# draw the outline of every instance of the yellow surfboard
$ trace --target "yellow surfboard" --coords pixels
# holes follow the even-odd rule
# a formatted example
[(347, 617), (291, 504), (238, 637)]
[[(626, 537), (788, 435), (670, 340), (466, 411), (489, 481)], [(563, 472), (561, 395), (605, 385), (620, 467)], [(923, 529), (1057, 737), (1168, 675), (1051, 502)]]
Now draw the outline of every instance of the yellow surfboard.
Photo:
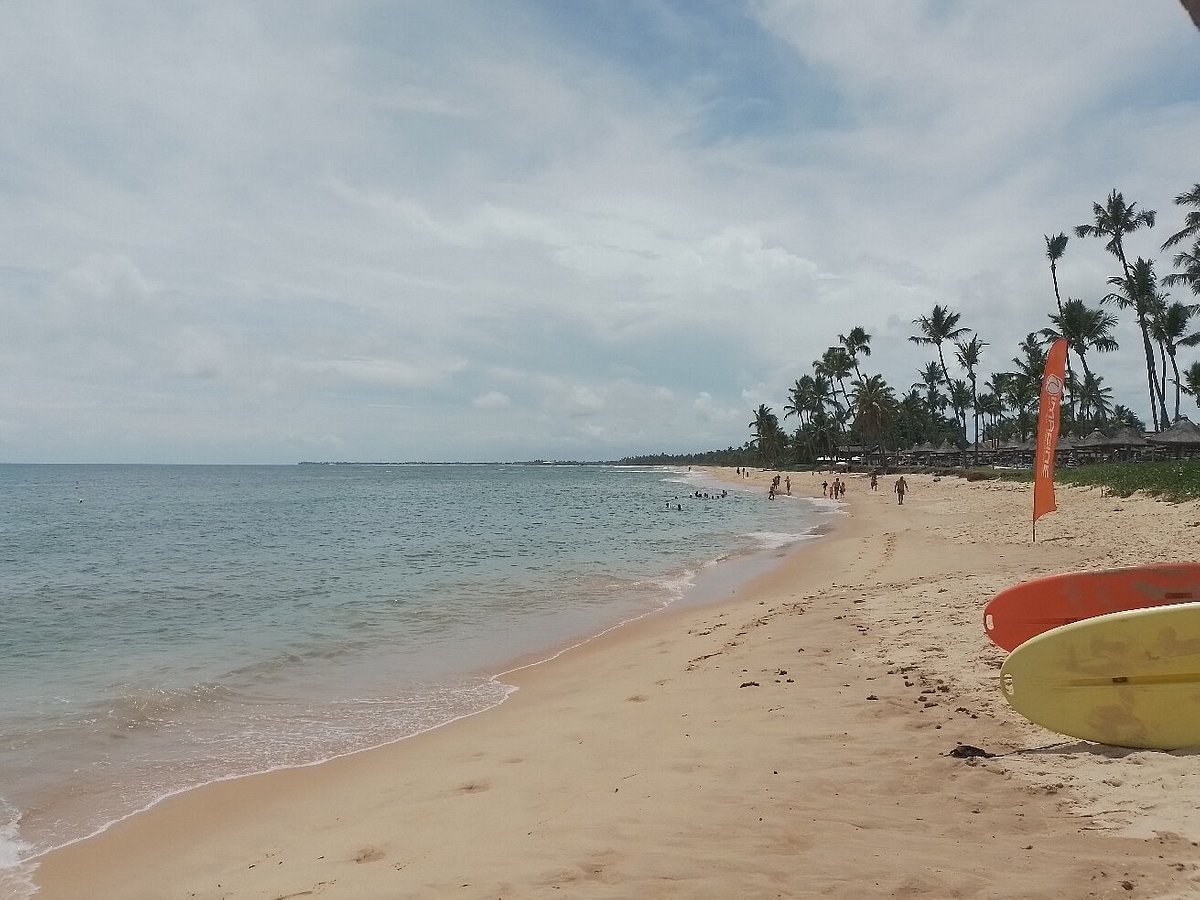
[(1124, 747), (1169, 750), (1200, 745), (1200, 601), (1103, 615), (1055, 628), (1020, 644), (1008, 657), (1001, 669), (1000, 686), (1011, 707), (1028, 719), (1052, 731), (1090, 741)]

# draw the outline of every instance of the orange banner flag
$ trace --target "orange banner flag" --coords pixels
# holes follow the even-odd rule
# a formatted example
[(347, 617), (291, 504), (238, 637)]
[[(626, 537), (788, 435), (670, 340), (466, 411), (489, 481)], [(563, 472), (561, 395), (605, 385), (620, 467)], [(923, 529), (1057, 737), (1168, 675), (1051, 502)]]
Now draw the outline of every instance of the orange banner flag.
[(1053, 477), (1060, 426), (1060, 411), (1063, 392), (1067, 349), (1067, 342), (1060, 338), (1052, 344), (1048, 353), (1042, 381), (1039, 407), (1035, 458), (1033, 515), (1034, 533), (1036, 537), (1036, 521), (1043, 515), (1056, 509)]

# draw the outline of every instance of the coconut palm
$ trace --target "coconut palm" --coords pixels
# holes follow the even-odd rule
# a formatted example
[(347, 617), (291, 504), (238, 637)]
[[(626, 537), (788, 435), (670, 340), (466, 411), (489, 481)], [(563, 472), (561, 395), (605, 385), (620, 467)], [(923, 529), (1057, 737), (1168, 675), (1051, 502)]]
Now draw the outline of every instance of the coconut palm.
[[(1065, 233), (1060, 233), (1054, 236), (1044, 235), (1047, 250), (1046, 254), (1049, 261), (1057, 307), (1060, 318), (1063, 314), (1063, 308), (1057, 276), (1057, 263), (1063, 256), (1069, 239)], [(1069, 398), (1069, 408), (1074, 419), (1075, 403), (1073, 393)], [(1066, 359), (1068, 378), (1070, 384), (1071, 366), (1070, 355), (1068, 352)]]
[[(978, 465), (979, 433), (979, 397), (977, 387), (977, 369), (980, 363), (981, 351), (989, 344), (981, 341), (975, 333), (969, 341), (955, 341), (957, 362), (966, 370), (970, 385), (971, 403), (973, 411), (974, 431), (974, 462)], [(963, 425), (965, 433), (965, 415)]]
[(754, 436), (751, 445), (757, 447), (759, 458), (765, 468), (771, 467), (777, 460), (781, 444), (779, 426), (777, 417), (771, 409), (764, 404), (760, 404), (754, 414), (756, 418), (747, 426), (753, 430)]
[(1118, 289), (1102, 298), (1102, 302), (1114, 302), (1119, 308), (1134, 308), (1136, 318), (1143, 337), (1152, 418), (1156, 429), (1169, 423), (1164, 397), (1158, 380), (1150, 333), (1150, 321), (1157, 308), (1162, 302), (1152, 262), (1140, 257), (1127, 268), (1127, 275), (1123, 277), (1116, 276), (1108, 279), (1108, 283)]
[(1194, 240), (1200, 240), (1200, 183), (1196, 183), (1191, 190), (1177, 195), (1174, 199), (1174, 203), (1181, 206), (1191, 206), (1195, 208), (1186, 212), (1184, 227), (1170, 236), (1161, 246), (1161, 250), (1165, 251), (1181, 243)]
[[(1175, 391), (1174, 420), (1178, 420), (1180, 413), (1181, 380), (1176, 355), (1178, 347), (1194, 347), (1200, 344), (1200, 331), (1189, 331), (1191, 318), (1200, 310), (1200, 305), (1190, 305), (1177, 302), (1161, 305), (1151, 320), (1151, 334), (1164, 350), (1170, 361), (1174, 376)], [(1163, 378), (1165, 383), (1166, 372), (1164, 364)]]
[(789, 392), (789, 401), (784, 407), (784, 419), (794, 415), (798, 417), (800, 426), (807, 424), (807, 420), (810, 415), (814, 405), (813, 382), (813, 376), (806, 375), (796, 380)]
[(966, 411), (973, 403), (973, 395), (970, 384), (966, 380), (960, 379), (952, 379), (949, 385), (950, 406), (954, 409), (956, 417), (956, 429), (961, 437), (961, 444), (965, 445), (967, 441), (965, 426), (966, 418)]
[(945, 381), (941, 370), (936, 362), (931, 361), (918, 371), (919, 381), (912, 384), (912, 389), (925, 390), (925, 400), (931, 423), (936, 422), (947, 401), (945, 397), (941, 394), (939, 388)]
[(1107, 422), (1112, 412), (1112, 389), (1104, 386), (1102, 377), (1089, 373), (1078, 385), (1081, 409), (1087, 409), (1101, 425)]
[(1191, 395), (1197, 399), (1197, 404), (1200, 405), (1200, 362), (1194, 362), (1184, 371), (1184, 386), (1186, 391)]
[(1180, 270), (1163, 277), (1162, 284), (1167, 286), (1188, 285), (1194, 294), (1200, 295), (1200, 241), (1197, 242), (1190, 251), (1182, 251), (1173, 257), (1173, 265)]
[(817, 373), (825, 376), (837, 383), (846, 402), (846, 409), (850, 408), (851, 404), (849, 396), (845, 387), (845, 381), (852, 374), (853, 368), (850, 357), (843, 346), (831, 346), (822, 354), (821, 358), (813, 363), (814, 369)]
[(1090, 372), (1086, 359), (1087, 351), (1111, 352), (1118, 349), (1118, 344), (1111, 334), (1118, 322), (1117, 316), (1102, 309), (1088, 307), (1081, 299), (1069, 298), (1062, 306), (1059, 316), (1050, 315), (1053, 327), (1041, 330), (1041, 334), (1050, 342), (1062, 338), (1067, 340), (1069, 348), (1078, 355), (1086, 377)]
[(1160, 408), (1165, 415), (1165, 405), (1158, 390), (1154, 359), (1148, 329), (1147, 319), (1151, 306), (1150, 298), (1135, 299), (1140, 285), (1134, 282), (1134, 272), (1127, 259), (1124, 248), (1124, 237), (1143, 227), (1154, 227), (1156, 213), (1152, 210), (1137, 210), (1137, 203), (1127, 203), (1122, 194), (1114, 189), (1110, 194), (1105, 205), (1093, 203), (1093, 223), (1080, 225), (1075, 228), (1076, 236), (1107, 238), (1106, 249), (1118, 258), (1122, 266), (1123, 280), (1131, 291), (1127, 298), (1137, 311), (1139, 328), (1142, 332), (1152, 413), (1157, 426)]
[(862, 375), (858, 365), (858, 356), (869, 357), (871, 353), (870, 345), (871, 335), (861, 326), (856, 326), (846, 335), (839, 335), (838, 339), (848, 356), (857, 378), (862, 381)]
[(917, 344), (932, 345), (936, 347), (944, 381), (948, 385), (950, 381), (942, 350), (942, 343), (956, 339), (967, 333), (969, 329), (958, 325), (962, 314), (952, 312), (949, 308), (935, 304), (930, 316), (921, 316), (912, 322), (921, 328), (921, 335), (910, 336), (909, 340)]
[(1093, 204), (1094, 223), (1076, 226), (1075, 232), (1078, 237), (1100, 237), (1107, 238), (1106, 249), (1117, 257), (1121, 263), (1124, 271), (1128, 273), (1129, 267), (1124, 250), (1124, 237), (1142, 227), (1154, 227), (1156, 214), (1153, 210), (1136, 210), (1137, 203), (1127, 203), (1122, 194), (1114, 189), (1103, 206), (1097, 202)]
[(864, 444), (871, 445), (880, 444), (881, 465), (887, 468), (886, 453), (882, 445), (883, 430), (892, 423), (897, 413), (897, 401), (893, 390), (880, 375), (874, 375), (858, 379), (854, 383), (853, 409), (855, 426), (864, 437)]

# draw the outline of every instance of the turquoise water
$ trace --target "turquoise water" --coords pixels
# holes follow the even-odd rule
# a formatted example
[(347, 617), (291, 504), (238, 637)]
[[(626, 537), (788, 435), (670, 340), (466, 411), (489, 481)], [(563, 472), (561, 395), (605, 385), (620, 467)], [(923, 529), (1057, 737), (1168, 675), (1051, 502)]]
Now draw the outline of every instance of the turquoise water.
[(790, 498), (770, 503), (757, 491), (706, 482), (688, 472), (649, 468), (541, 466), (313, 466), (233, 467), (0, 465), (0, 728), (0, 869), (15, 879), (19, 861), (90, 833), (173, 792), (221, 778), (315, 761), (396, 740), (499, 703), (511, 690), (496, 673), (682, 599), (707, 566), (779, 550), (808, 536), (832, 512), (829, 503)]

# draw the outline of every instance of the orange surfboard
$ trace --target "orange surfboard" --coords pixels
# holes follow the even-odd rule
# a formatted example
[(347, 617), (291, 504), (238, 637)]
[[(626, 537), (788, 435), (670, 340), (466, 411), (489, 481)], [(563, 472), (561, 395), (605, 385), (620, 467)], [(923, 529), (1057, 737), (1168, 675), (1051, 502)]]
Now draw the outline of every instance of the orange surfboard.
[(984, 608), (984, 628), (992, 641), (1003, 649), (1011, 651), (1027, 640), (1059, 626), (1110, 613), (1196, 601), (1200, 601), (1200, 563), (1183, 563), (1064, 573), (1035, 579), (1012, 586), (998, 593)]

